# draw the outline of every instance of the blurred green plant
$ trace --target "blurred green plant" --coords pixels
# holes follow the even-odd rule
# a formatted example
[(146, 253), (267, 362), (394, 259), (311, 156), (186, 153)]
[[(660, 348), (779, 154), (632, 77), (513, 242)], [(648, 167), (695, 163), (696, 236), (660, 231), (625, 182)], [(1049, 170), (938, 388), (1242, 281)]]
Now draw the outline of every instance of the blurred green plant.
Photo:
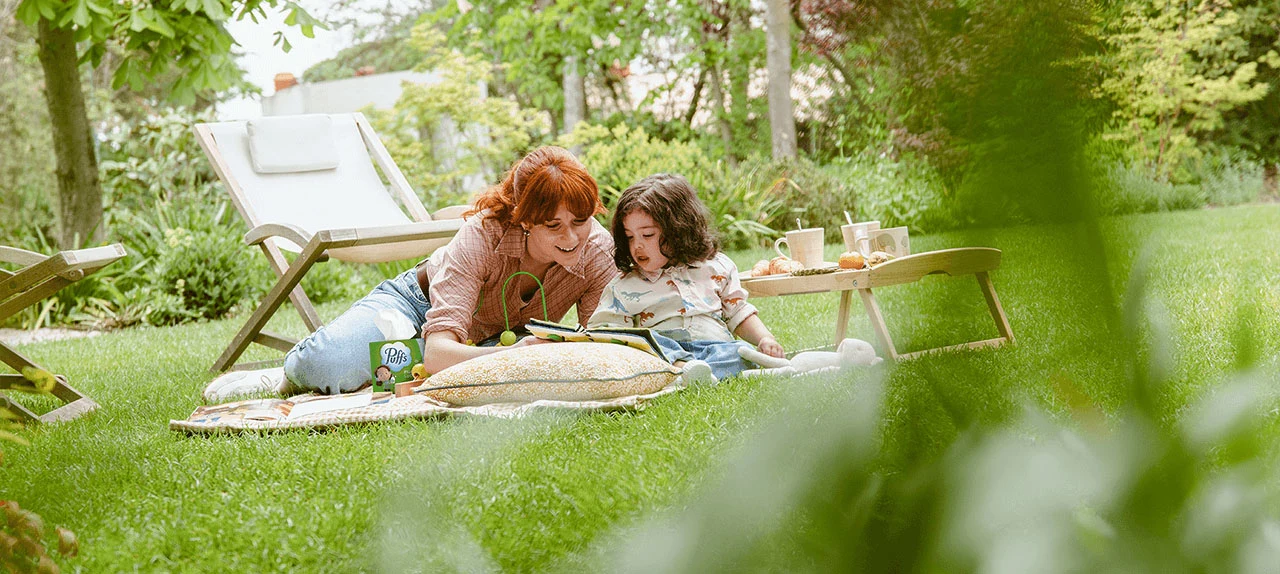
[(1128, 397), (1113, 418), (1064, 377), (1058, 381), (1056, 403), (1065, 406), (1065, 416), (1053, 416), (1027, 405), (1011, 424), (981, 424), (983, 406), (949, 401), (940, 387), (933, 388), (959, 434), (937, 453), (918, 452), (897, 466), (885, 467), (883, 426), (886, 417), (911, 417), (911, 411), (885, 413), (885, 389), (879, 378), (864, 381), (841, 401), (815, 403), (810, 398), (848, 380), (794, 382), (799, 399), (748, 439), (690, 505), (620, 531), (598, 554), (627, 572), (770, 570), (896, 572), (1271, 572), (1280, 561), (1280, 501), (1270, 483), (1271, 456), (1262, 429), (1276, 423), (1280, 394), (1255, 368), (1247, 324), (1258, 319), (1242, 309), (1234, 342), (1238, 369), (1171, 420), (1166, 416), (1164, 391), (1173, 383), (1171, 336), (1156, 303), (1146, 297), (1142, 269), (1133, 276), (1121, 316), (1117, 356), (1126, 358)]
[[(0, 564), (6, 572), (52, 574), (61, 571), (45, 548), (44, 539), (47, 534), (43, 519), (34, 512), (22, 509), (16, 501), (0, 500)], [(22, 374), (26, 379), (23, 383), (11, 386), (6, 390), (35, 394), (51, 394), (53, 377), (46, 372), (38, 372), (28, 367)], [(27, 440), (15, 433), (23, 428), (19, 416), (5, 405), (0, 405), (0, 443), (7, 442), (24, 446), (29, 444)], [(78, 553), (79, 545), (74, 533), (62, 527), (57, 527), (51, 532), (57, 536), (59, 553), (65, 557), (73, 557)], [(4, 463), (3, 449), (0, 449), (0, 464)]]

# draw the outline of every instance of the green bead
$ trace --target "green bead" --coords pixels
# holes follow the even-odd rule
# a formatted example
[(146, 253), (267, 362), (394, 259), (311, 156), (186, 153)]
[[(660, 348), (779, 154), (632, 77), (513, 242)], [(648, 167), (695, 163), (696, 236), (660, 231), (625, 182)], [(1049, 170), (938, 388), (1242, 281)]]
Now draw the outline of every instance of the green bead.
[(517, 340), (516, 334), (510, 330), (505, 330), (500, 337), (500, 341), (503, 346), (511, 346), (515, 344)]

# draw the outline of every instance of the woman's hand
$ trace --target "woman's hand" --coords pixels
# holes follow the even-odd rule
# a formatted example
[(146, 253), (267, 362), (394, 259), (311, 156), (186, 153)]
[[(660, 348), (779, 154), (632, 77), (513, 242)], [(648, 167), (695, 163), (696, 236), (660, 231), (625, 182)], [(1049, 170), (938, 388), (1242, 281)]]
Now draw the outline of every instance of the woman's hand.
[(767, 355), (777, 358), (784, 358), (785, 356), (783, 347), (771, 336), (764, 336), (757, 345), (759, 351)]
[(553, 343), (554, 341), (543, 339), (530, 335), (531, 336), (526, 336), (520, 339), (510, 347), (506, 348), (516, 348), (547, 343)]

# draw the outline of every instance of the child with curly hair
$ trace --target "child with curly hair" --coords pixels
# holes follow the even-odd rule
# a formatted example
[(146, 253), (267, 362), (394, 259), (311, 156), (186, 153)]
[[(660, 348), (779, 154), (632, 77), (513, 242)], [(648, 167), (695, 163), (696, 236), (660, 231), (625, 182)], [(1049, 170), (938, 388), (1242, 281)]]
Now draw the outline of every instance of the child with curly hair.
[[(605, 289), (587, 327), (632, 327), (651, 328), (670, 358), (684, 367), (686, 381), (714, 383), (752, 367), (740, 355), (738, 349), (749, 343), (767, 355), (783, 358), (783, 349), (758, 316), (756, 308), (747, 302), (747, 293), (740, 284), (735, 264), (719, 250), (719, 241), (711, 227), (709, 212), (685, 177), (665, 173), (646, 177), (624, 191), (617, 204), (612, 222), (616, 265), (623, 274), (612, 281)], [(735, 334), (746, 341), (735, 340)]]

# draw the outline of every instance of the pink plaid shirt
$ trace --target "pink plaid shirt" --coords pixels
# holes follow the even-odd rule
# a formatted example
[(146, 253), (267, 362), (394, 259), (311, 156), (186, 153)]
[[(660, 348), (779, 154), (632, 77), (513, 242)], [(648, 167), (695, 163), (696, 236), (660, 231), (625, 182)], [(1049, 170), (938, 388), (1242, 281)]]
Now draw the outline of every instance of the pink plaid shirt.
[[(444, 331), (454, 333), (460, 341), (472, 340), (477, 343), (506, 329), (501, 301), (503, 284), (509, 276), (519, 270), (520, 259), (525, 255), (525, 236), (518, 224), (505, 228), (495, 219), (485, 217), (487, 210), (469, 218), (449, 244), (433, 253), (426, 262), (428, 266), (430, 308), (426, 313), (421, 335)], [(590, 233), (578, 263), (569, 270), (556, 263), (547, 271), (543, 280), (549, 321), (559, 321), (575, 303), (580, 324), (585, 325), (598, 305), (603, 289), (618, 272), (613, 262), (614, 246), (611, 235), (593, 218)], [(513, 283), (505, 295), (512, 328), (524, 325), (532, 318), (543, 318), (542, 298), (536, 293), (527, 301), (523, 301)]]

